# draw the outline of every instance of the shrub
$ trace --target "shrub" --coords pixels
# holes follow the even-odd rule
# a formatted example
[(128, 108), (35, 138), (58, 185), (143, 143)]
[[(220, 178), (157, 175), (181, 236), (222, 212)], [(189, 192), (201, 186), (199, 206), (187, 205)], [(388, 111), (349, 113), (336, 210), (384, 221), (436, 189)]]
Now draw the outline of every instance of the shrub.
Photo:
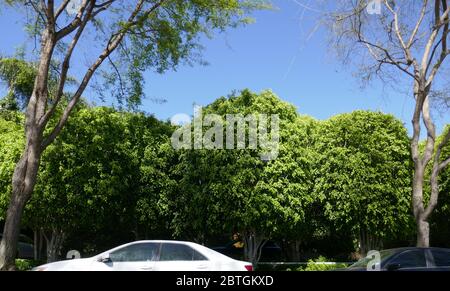
[(301, 267), (296, 270), (298, 271), (328, 271), (347, 267), (347, 265), (343, 263), (328, 263), (329, 261), (328, 259), (322, 256), (315, 260), (309, 260), (306, 266), (307, 267)]
[(38, 262), (33, 260), (17, 259), (16, 260), (16, 266), (18, 271), (28, 271), (37, 266), (41, 263)]

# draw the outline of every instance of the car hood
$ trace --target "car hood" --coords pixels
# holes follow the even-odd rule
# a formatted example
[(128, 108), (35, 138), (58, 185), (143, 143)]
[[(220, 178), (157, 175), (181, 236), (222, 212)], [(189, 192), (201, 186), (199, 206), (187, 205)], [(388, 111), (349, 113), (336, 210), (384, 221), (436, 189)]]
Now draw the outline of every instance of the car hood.
[(85, 259), (75, 259), (51, 263), (39, 266), (34, 268), (33, 271), (81, 271), (86, 270), (88, 266), (92, 265), (92, 258), (87, 258)]

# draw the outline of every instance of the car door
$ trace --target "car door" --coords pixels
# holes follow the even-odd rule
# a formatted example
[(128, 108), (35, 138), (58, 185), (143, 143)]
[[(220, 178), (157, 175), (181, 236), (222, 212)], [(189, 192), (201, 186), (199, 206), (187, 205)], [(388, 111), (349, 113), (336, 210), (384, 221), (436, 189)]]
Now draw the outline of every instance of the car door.
[(162, 243), (161, 246), (159, 260), (155, 264), (155, 270), (162, 271), (205, 271), (211, 269), (211, 262), (202, 254), (190, 246), (185, 244), (179, 243)]
[(138, 243), (126, 246), (122, 248), (115, 250), (109, 254), (109, 260), (107, 260), (103, 263), (107, 266), (109, 270), (116, 271), (152, 271), (154, 268), (155, 261), (157, 258), (160, 245), (159, 243), (148, 243)]
[(425, 254), (424, 249), (414, 249), (410, 250), (406, 250), (394, 257), (385, 264), (385, 269), (389, 271), (416, 271), (423, 270), (427, 269), (427, 259)]
[(441, 271), (450, 271), (450, 250), (444, 249), (431, 249), (431, 253), (433, 258), (433, 265), (432, 269), (434, 270)]

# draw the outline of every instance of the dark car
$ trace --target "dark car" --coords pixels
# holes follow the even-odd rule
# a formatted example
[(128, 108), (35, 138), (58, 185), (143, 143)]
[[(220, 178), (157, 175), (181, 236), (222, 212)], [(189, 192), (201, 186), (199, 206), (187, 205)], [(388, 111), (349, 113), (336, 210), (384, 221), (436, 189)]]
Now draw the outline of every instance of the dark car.
[[(382, 271), (450, 271), (450, 249), (438, 248), (426, 248), (406, 247), (408, 248), (387, 249), (379, 252), (379, 265), (377, 265), (378, 269)], [(360, 260), (346, 269), (349, 271), (366, 271), (375, 266), (374, 256), (369, 256)]]
[[(19, 239), (17, 255), (17, 258), (22, 259), (33, 259), (34, 257), (34, 247), (31, 239), (24, 235), (20, 235)], [(3, 236), (0, 232), (0, 242)]]

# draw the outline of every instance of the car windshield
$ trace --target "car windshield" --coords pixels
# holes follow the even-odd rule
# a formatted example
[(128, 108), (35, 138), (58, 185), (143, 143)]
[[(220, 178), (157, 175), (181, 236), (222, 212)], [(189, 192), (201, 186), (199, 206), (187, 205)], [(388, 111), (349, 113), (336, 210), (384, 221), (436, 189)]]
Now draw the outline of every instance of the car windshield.
[[(367, 268), (367, 265), (373, 260), (373, 256), (366, 256), (355, 263), (348, 268), (352, 269)], [(395, 253), (395, 250), (382, 250), (384, 251), (380, 251), (380, 256), (381, 262)]]

